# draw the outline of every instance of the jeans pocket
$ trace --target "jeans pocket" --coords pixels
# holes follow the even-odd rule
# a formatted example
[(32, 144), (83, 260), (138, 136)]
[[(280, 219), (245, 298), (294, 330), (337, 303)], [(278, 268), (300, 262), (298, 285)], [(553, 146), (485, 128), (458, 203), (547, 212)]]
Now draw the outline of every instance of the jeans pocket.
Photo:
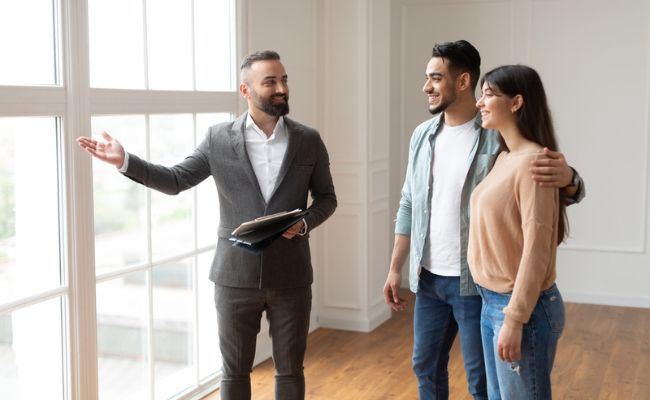
[(492, 321), (493, 324), (502, 324), (505, 317), (503, 310), (509, 303), (511, 297), (511, 293), (498, 293), (481, 287), (479, 291), (482, 298), (482, 317), (486, 318)]
[(554, 284), (550, 289), (544, 291), (540, 297), (540, 302), (549, 325), (553, 333), (560, 334), (563, 330), (565, 323), (565, 309), (562, 297), (559, 291)]

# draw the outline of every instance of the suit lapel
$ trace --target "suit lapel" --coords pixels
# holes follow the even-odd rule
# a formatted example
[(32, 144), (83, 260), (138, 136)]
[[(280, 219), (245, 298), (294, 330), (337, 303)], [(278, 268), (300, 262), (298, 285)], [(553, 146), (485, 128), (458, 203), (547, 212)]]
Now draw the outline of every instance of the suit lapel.
[(237, 118), (233, 124), (230, 134), (231, 142), (233, 146), (234, 150), (238, 157), (241, 165), (245, 173), (257, 191), (262, 200), (264, 200), (259, 184), (246, 150), (245, 143), (245, 134), (246, 121), (248, 113), (246, 111), (244, 114)]
[(302, 130), (296, 126), (292, 121), (285, 116), (284, 120), (288, 137), (288, 146), (276, 181), (274, 189), (270, 199), (274, 196), (275, 192), (281, 184), (291, 167), (301, 145), (302, 139)]

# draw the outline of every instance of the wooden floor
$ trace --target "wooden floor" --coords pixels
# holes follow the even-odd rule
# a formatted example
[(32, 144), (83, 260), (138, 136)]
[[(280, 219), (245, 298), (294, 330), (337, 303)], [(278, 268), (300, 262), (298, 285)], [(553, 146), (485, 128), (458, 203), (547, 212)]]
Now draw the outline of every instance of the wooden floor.
[[(553, 374), (554, 399), (597, 400), (650, 400), (650, 309), (629, 308), (576, 304), (567, 304), (567, 325), (560, 341)], [(411, 369), (412, 331), (412, 313), (394, 313), (391, 319), (370, 334), (319, 328), (309, 336), (305, 367), (307, 391), (306, 398), (310, 400), (354, 400), (417, 399), (417, 384)], [(274, 400), (273, 364), (270, 360), (255, 367), (252, 376), (253, 400)], [(459, 346), (455, 342), (450, 363), (450, 400), (472, 400), (468, 394)], [(204, 400), (219, 400), (218, 391), (209, 396)], [(404, 293), (412, 307), (412, 294)]]

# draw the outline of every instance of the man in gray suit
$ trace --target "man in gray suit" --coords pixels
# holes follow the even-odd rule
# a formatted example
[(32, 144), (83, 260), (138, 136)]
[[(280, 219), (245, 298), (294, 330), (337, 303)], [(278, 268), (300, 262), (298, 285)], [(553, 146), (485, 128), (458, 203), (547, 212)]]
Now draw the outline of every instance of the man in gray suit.
[[(311, 285), (313, 278), (308, 239), (309, 233), (333, 214), (337, 204), (326, 148), (317, 131), (285, 117), (289, 110), (287, 76), (278, 54), (272, 51), (261, 51), (247, 56), (242, 62), (240, 92), (248, 104), (248, 111), (233, 121), (213, 126), (195, 151), (179, 164), (169, 167), (152, 164), (124, 151), (119, 142), (104, 132), (102, 143), (87, 137), (77, 138), (78, 144), (95, 157), (116, 166), (127, 177), (150, 188), (169, 194), (175, 194), (195, 186), (211, 175), (217, 185), (220, 205), (220, 220), (218, 244), (209, 278), (215, 282), (215, 301), (217, 310), (220, 346), (223, 360), (221, 398), (225, 400), (251, 399), (250, 377), (262, 312), (266, 311), (273, 344), (273, 358), (276, 370), (276, 398), (284, 400), (303, 399), (305, 391), (303, 368), (311, 305)], [(241, 223), (261, 216), (299, 208), (308, 210), (303, 219), (292, 226), (259, 255), (232, 246), (229, 238), (232, 231)], [(307, 209), (309, 191), (314, 201)]]

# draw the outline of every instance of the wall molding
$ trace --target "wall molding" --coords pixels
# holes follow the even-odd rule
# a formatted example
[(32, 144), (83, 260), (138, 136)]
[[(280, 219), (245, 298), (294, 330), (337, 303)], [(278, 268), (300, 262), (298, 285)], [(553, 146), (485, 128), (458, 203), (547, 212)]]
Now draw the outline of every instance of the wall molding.
[[(592, 251), (601, 253), (632, 254), (647, 254), (650, 239), (649, 235), (650, 213), (650, 102), (650, 50), (646, 46), (645, 60), (646, 64), (645, 77), (645, 94), (644, 102), (645, 118), (642, 139), (643, 143), (640, 147), (646, 150), (642, 158), (643, 167), (641, 169), (639, 185), (642, 198), (639, 211), (641, 224), (640, 235), (632, 246), (611, 246), (593, 245), (587, 242), (580, 244), (562, 246), (566, 250), (586, 252)], [(528, 18), (527, 33), (528, 38), (527, 45), (527, 58), (529, 62), (531, 52), (534, 47), (532, 40), (532, 30), (535, 20), (535, 5), (545, 5), (553, 3), (560, 5), (579, 3), (575, 0), (564, 3), (557, 0), (524, 0)], [(646, 21), (647, 44), (650, 44), (650, 7), (648, 7), (648, 13)], [(589, 193), (589, 184), (587, 180), (586, 185)]]
[(613, 306), (630, 307), (650, 309), (650, 296), (631, 296), (594, 293), (570, 291), (565, 291), (561, 291), (564, 302), (573, 303), (589, 304)]
[(390, 197), (388, 192), (389, 190), (389, 185), (388, 181), (389, 177), (389, 173), (388, 166), (386, 165), (381, 168), (372, 168), (368, 171), (369, 179), (369, 194), (370, 198), (367, 200), (371, 203), (375, 203), (379, 201), (387, 201)]
[(561, 251), (590, 252), (608, 253), (623, 254), (647, 254), (646, 247), (642, 245), (642, 246), (635, 248), (611, 247), (602, 246), (602, 247), (597, 246), (579, 245), (563, 245), (557, 249)]
[[(333, 262), (330, 251), (339, 252), (346, 251), (338, 246), (333, 246), (331, 240), (331, 236), (339, 237), (341, 233), (336, 231), (334, 222), (344, 220), (340, 225), (351, 226), (355, 228), (351, 231), (346, 229), (347, 234), (351, 234), (356, 238), (356, 243), (360, 244), (362, 236), (366, 234), (360, 222), (364, 216), (357, 212), (339, 212), (337, 208), (337, 211), (328, 221), (327, 231), (323, 241), (323, 265), (325, 266), (322, 270), (323, 283), (322, 290), (322, 307), (358, 310), (362, 308), (362, 300), (358, 291), (353, 302), (340, 301), (340, 297), (331, 292), (338, 289), (340, 285), (337, 283), (341, 277), (336, 274), (342, 270), (342, 266)], [(349, 259), (349, 263), (354, 266), (361, 265), (365, 256), (359, 252), (355, 252), (353, 257)], [(362, 271), (358, 269), (353, 269), (352, 273), (356, 273), (355, 280), (358, 285), (362, 282)], [(352, 220), (356, 217), (356, 221)]]
[(375, 329), (391, 317), (391, 310), (383, 304), (380, 306), (375, 306), (370, 308), (367, 313), (340, 313), (332, 312), (320, 314), (317, 319), (320, 327), (334, 329), (347, 330), (367, 333)]
[[(632, 268), (628, 273), (640, 283), (649, 279), (650, 245), (650, 69), (642, 66), (650, 66), (650, 6), (642, 0), (634, 1), (637, 11), (607, 3), (596, 3), (585, 19), (581, 19), (583, 8), (578, 0), (500, 0), (496, 1), (464, 0), (399, 0), (393, 5), (391, 17), (395, 39), (391, 42), (393, 57), (397, 57), (392, 71), (396, 84), (393, 94), (399, 98), (400, 104), (392, 103), (395, 126), (391, 129), (401, 136), (391, 144), (391, 176), (389, 203), (394, 208), (399, 198), (396, 189), (400, 188), (405, 173), (410, 135), (409, 128), (418, 114), (412, 110), (419, 104), (413, 90), (415, 69), (413, 55), (425, 46), (427, 36), (434, 40), (452, 34), (467, 34), (470, 41), (477, 40), (484, 60), (483, 73), (488, 64), (513, 62), (536, 63), (545, 66), (556, 84), (554, 90), (560, 95), (569, 91), (555, 81), (563, 72), (547, 55), (557, 54), (580, 66), (597, 59), (600, 53), (585, 49), (585, 60), (576, 52), (574, 57), (572, 44), (562, 44), (563, 36), (576, 24), (580, 30), (578, 44), (588, 44), (591, 36), (599, 38), (612, 37), (601, 46), (616, 46), (617, 40), (626, 40), (626, 45), (616, 47), (616, 56), (636, 55), (635, 77), (617, 83), (602, 83), (606, 87), (620, 87), (621, 93), (629, 93), (634, 100), (634, 120), (629, 122), (627, 132), (619, 132), (626, 148), (631, 152), (633, 166), (616, 165), (626, 176), (607, 175), (608, 169), (588, 153), (578, 153), (584, 141), (605, 139), (610, 134), (604, 130), (616, 125), (610, 122), (605, 128), (573, 137), (572, 147), (586, 166), (591, 166), (591, 178), (595, 183), (584, 204), (579, 205), (580, 234), (558, 249), (573, 265), (588, 260), (603, 274), (607, 274), (615, 285), (611, 289), (594, 287), (576, 276), (571, 276), (571, 290), (566, 297), (581, 302), (649, 308), (649, 297), (640, 295), (630, 296), (623, 278), (615, 273), (620, 266)], [(504, 24), (496, 29), (490, 38), (500, 38), (501, 48), (482, 39), (480, 29), (467, 28), (448, 33), (427, 25), (422, 13), (435, 13), (440, 18), (457, 18), (455, 6), (460, 6), (475, 19), (485, 10), (502, 13)], [(565, 101), (557, 102), (564, 108), (555, 110), (564, 124), (576, 129), (582, 118), (588, 115), (590, 110), (578, 107), (577, 114), (580, 118), (574, 119), (566, 107), (574, 105)], [(612, 156), (602, 162), (620, 163), (626, 161), (624, 151), (612, 151), (602, 142), (596, 149), (597, 157)], [(623, 182), (611, 190), (622, 191), (631, 186), (633, 204), (605, 188), (600, 182), (618, 182)], [(595, 65), (593, 71), (586, 69), (588, 77), (600, 75), (608, 65)], [(589, 88), (586, 77), (577, 75), (580, 88)], [(548, 24), (556, 13), (561, 15), (561, 25)], [(618, 16), (612, 27), (601, 27), (608, 18)], [(590, 91), (589, 108), (594, 107), (594, 91)], [(549, 43), (560, 47), (553, 51), (546, 48)], [(573, 68), (571, 74), (581, 74), (582, 70)], [(620, 17), (635, 16), (626, 23)], [(613, 294), (592, 293), (593, 289)], [(590, 197), (598, 197), (598, 201), (589, 202)], [(599, 213), (603, 213), (600, 221), (595, 221)], [(588, 142), (583, 149), (589, 151)]]
[(452, 0), (400, 0), (403, 5), (412, 6), (430, 6), (451, 5), (453, 6), (461, 4), (494, 4), (507, 3), (513, 0), (460, 0), (456, 1)]
[(383, 303), (383, 285), (385, 281), (390, 261), (388, 252), (391, 248), (390, 243), (384, 231), (390, 231), (390, 219), (387, 201), (382, 204), (376, 205), (371, 205), (369, 211), (369, 235), (371, 235), (371, 240), (369, 244), (368, 267), (368, 280), (370, 290), (367, 297), (371, 307), (375, 306), (379, 303)]

